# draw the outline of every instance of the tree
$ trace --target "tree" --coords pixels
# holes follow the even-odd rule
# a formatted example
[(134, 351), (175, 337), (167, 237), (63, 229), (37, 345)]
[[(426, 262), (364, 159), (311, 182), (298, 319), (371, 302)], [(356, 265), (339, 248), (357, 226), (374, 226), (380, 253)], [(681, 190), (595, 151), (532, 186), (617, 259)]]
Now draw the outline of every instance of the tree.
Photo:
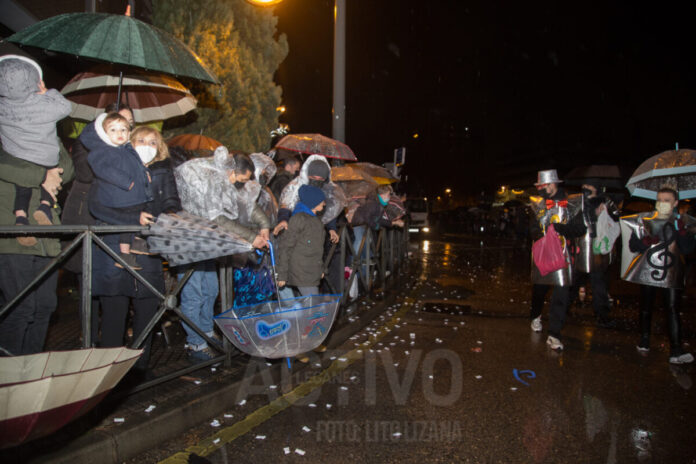
[(269, 149), (270, 131), (278, 127), (278, 114), (276, 109), (281, 103), (282, 88), (274, 83), (273, 77), (279, 65), (287, 55), (288, 47), (286, 36), (282, 34), (276, 38), (277, 19), (269, 9), (256, 7), (241, 0), (154, 0), (153, 24), (175, 35), (197, 53), (205, 65), (214, 72), (221, 82), (220, 86), (198, 83), (191, 86), (192, 91), (199, 101), (196, 120), (185, 126), (170, 130), (171, 135), (182, 133), (203, 133), (220, 141), (229, 148), (248, 152), (261, 151)]

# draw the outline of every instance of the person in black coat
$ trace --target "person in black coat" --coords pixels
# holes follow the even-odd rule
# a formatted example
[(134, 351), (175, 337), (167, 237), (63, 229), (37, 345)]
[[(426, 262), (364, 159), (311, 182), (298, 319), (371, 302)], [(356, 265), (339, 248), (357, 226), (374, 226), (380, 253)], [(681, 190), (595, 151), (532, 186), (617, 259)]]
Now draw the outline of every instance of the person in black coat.
[[(113, 265), (114, 260), (98, 247), (95, 246), (93, 264), (93, 294), (99, 296), (103, 310), (102, 327), (102, 347), (123, 346), (129, 303), (132, 298), (134, 313), (133, 324), (133, 337), (137, 338), (156, 312), (160, 303), (159, 299), (128, 272)], [(152, 177), (151, 189), (154, 199), (146, 205), (146, 210), (155, 217), (160, 214), (181, 211), (181, 206), (167, 148), (159, 131), (148, 127), (139, 127), (131, 135), (131, 143), (138, 153), (151, 150), (142, 147), (150, 147), (155, 150), (155, 156), (148, 164)], [(139, 273), (156, 289), (161, 293), (165, 292), (164, 278), (161, 257), (147, 254), (136, 254), (137, 263), (142, 269)], [(135, 375), (145, 375), (149, 357), (151, 333), (143, 343), (144, 353), (135, 365)], [(110, 215), (119, 214), (119, 210), (111, 208), (100, 208), (93, 209), (103, 220)], [(104, 236), (104, 241), (114, 250), (118, 250), (118, 234)], [(120, 217), (113, 217), (114, 222), (138, 224), (135, 212), (132, 218)]]

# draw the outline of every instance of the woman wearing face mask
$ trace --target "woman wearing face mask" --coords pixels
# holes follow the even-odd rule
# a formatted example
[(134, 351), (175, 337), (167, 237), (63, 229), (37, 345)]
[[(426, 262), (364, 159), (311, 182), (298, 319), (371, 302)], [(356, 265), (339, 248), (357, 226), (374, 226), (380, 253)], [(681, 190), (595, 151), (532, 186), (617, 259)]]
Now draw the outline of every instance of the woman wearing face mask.
[[(95, 256), (93, 284), (102, 306), (102, 346), (123, 346), (129, 305), (132, 301), (134, 311), (132, 323), (134, 339), (138, 337), (154, 315), (160, 303), (159, 299), (126, 271), (113, 266), (113, 260), (106, 264), (99, 265)], [(168, 150), (159, 131), (149, 127), (139, 127), (131, 133), (130, 142), (142, 162), (150, 172), (152, 200), (145, 204), (143, 212), (153, 219), (163, 213), (175, 213), (182, 209), (175, 182)], [(156, 255), (149, 255), (143, 238), (138, 238), (133, 241), (131, 251), (135, 257), (139, 273), (160, 292), (164, 293), (165, 289), (161, 258)], [(131, 378), (136, 382), (150, 377), (147, 368), (152, 335), (150, 334), (143, 343), (144, 352), (132, 371)], [(108, 214), (115, 223), (127, 223), (136, 217), (126, 217), (117, 210), (102, 208), (101, 215)], [(104, 236), (105, 243), (109, 236)]]
[(670, 363), (675, 364), (691, 363), (694, 359), (690, 353), (684, 352), (681, 341), (681, 325), (679, 315), (679, 305), (681, 298), (681, 291), (684, 287), (684, 256), (692, 252), (695, 246), (694, 231), (686, 226), (693, 223), (693, 218), (680, 215), (676, 208), (678, 204), (678, 194), (675, 189), (664, 187), (658, 191), (655, 211), (621, 218), (623, 225), (631, 231), (629, 250), (636, 255), (631, 261), (623, 275), (625, 280), (641, 284), (640, 317), (640, 325), (641, 337), (636, 349), (642, 354), (648, 354), (650, 347), (650, 338), (652, 309), (655, 298), (656, 288), (662, 288), (670, 343)]

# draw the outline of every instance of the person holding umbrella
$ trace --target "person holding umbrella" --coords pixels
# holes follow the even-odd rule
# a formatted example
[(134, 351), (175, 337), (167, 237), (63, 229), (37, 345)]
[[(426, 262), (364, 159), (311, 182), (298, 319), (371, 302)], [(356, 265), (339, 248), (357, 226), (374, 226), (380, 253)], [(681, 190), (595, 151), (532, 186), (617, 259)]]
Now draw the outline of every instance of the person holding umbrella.
[(694, 251), (696, 244), (693, 230), (688, 227), (693, 225), (693, 218), (680, 215), (676, 210), (679, 194), (672, 186), (665, 185), (656, 192), (655, 212), (637, 214), (621, 218), (622, 224), (622, 232), (631, 232), (627, 247), (633, 256), (627, 269), (622, 276), (624, 280), (640, 284), (641, 293), (640, 306), (640, 340), (637, 346), (638, 353), (647, 354), (650, 349), (651, 319), (656, 289), (662, 287), (663, 301), (666, 311), (670, 349), (669, 363), (674, 364), (692, 363), (694, 359), (692, 354), (684, 351), (681, 342), (681, 323), (679, 315), (679, 306), (681, 299), (681, 292), (684, 287), (684, 256)]

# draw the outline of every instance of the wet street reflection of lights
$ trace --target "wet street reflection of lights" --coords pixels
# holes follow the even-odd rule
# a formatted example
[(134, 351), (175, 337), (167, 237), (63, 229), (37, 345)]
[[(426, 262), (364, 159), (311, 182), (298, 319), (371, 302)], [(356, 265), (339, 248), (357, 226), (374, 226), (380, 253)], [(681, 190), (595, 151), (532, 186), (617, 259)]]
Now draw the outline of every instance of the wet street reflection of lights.
[(584, 335), (583, 346), (585, 351), (590, 351), (592, 344), (592, 339), (594, 335), (594, 328), (590, 327), (586, 327), (584, 331)]
[(423, 252), (428, 253), (430, 252), (430, 243), (428, 240), (424, 240), (422, 244), (422, 246)]

